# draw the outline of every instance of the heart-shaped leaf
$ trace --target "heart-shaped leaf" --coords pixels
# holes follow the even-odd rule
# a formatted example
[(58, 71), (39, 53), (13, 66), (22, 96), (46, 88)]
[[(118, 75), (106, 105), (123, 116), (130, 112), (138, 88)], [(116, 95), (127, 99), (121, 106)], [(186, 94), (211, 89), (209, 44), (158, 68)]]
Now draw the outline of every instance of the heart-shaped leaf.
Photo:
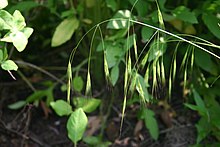
[(51, 102), (50, 104), (51, 106), (59, 116), (62, 116), (71, 114), (72, 110), (72, 108), (70, 104), (63, 100), (58, 100), (54, 102)]
[(87, 125), (88, 124), (88, 120), (87, 117), (82, 108), (79, 108), (77, 109), (73, 112), (72, 113), (67, 122), (67, 126), (68, 136), (74, 143), (75, 144), (77, 144), (78, 141), (82, 139), (84, 133)]
[(7, 70), (13, 70), (17, 71), (18, 67), (15, 63), (15, 62), (11, 60), (7, 60), (1, 63), (1, 65), (2, 69)]

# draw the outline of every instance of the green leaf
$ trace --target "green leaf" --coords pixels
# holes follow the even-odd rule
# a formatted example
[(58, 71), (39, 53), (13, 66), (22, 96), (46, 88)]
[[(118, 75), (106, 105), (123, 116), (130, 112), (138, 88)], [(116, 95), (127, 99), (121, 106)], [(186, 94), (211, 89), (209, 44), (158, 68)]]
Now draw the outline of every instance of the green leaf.
[(18, 1), (20, 2), (16, 3), (16, 5), (11, 6), (9, 10), (9, 12), (15, 12), (13, 11), (18, 10), (22, 12), (23, 11), (27, 11), (27, 12), (31, 9), (35, 7), (40, 6), (40, 4), (34, 1)]
[(94, 146), (99, 144), (101, 141), (99, 137), (93, 136), (87, 136), (83, 138), (83, 140), (86, 144)]
[(1, 17), (0, 19), (0, 30), (8, 30), (12, 28), (6, 23), (5, 22)]
[(140, 117), (144, 118), (145, 125), (148, 129), (150, 133), (150, 135), (151, 135), (153, 139), (157, 140), (159, 136), (159, 130), (157, 122), (154, 116), (155, 115), (153, 111), (148, 109), (144, 109), (142, 113), (142, 116)]
[(107, 5), (107, 7), (111, 8), (113, 10), (111, 11), (116, 11), (117, 8), (117, 4), (115, 0), (105, 0)]
[(197, 136), (197, 144), (199, 144), (207, 135), (208, 137), (209, 132), (210, 134), (211, 128), (211, 124), (208, 122), (207, 121), (203, 116), (196, 125), (198, 135)]
[(195, 50), (195, 62), (199, 67), (208, 72), (211, 74), (212, 74), (217, 76), (218, 74), (218, 70), (216, 69), (218, 69), (214, 62), (213, 61), (212, 62), (211, 55), (201, 50)]
[(79, 21), (75, 17), (71, 17), (71, 18), (64, 19), (57, 27), (54, 34), (52, 38), (52, 47), (55, 47), (60, 45), (66, 42), (71, 39), (72, 36), (75, 31), (78, 27), (79, 25)]
[(110, 68), (116, 65), (121, 59), (121, 58), (125, 51), (124, 50), (121, 45), (122, 44), (117, 43), (115, 44), (113, 44), (109, 45), (111, 44), (106, 44), (106, 57), (108, 65), (109, 69)]
[[(4, 10), (0, 10), (0, 17), (4, 22), (5, 24), (3, 25), (7, 28), (11, 27), (10, 28), (10, 29), (13, 28), (14, 24), (14, 19), (12, 15), (6, 11)], [(0, 22), (2, 22), (1, 20)]]
[(166, 51), (167, 46), (166, 42), (163, 37), (159, 37), (161, 38), (159, 40), (155, 40), (155, 41), (151, 43), (149, 52), (149, 56), (148, 60), (149, 62), (152, 61), (157, 58), (163, 55)]
[(197, 107), (198, 107), (199, 110), (198, 110), (200, 114), (201, 115), (209, 117), (210, 116), (207, 116), (209, 112), (208, 111), (206, 107), (204, 102), (198, 93), (195, 89), (193, 89), (193, 93), (194, 99), (195, 102)]
[(220, 39), (220, 30), (218, 24), (220, 23), (220, 19), (215, 16), (211, 14), (204, 13), (202, 17), (203, 20), (205, 24), (212, 33), (213, 34), (219, 39)]
[(3, 51), (4, 50), (0, 49), (0, 63), (3, 61), (4, 57)]
[(82, 108), (79, 108), (77, 109), (73, 112), (72, 113), (67, 122), (67, 126), (68, 136), (71, 140), (72, 142), (73, 140), (74, 144), (77, 144), (78, 141), (82, 139), (84, 133), (88, 123), (88, 121), (87, 117)]
[(15, 63), (15, 62), (11, 60), (7, 60), (1, 63), (1, 65), (2, 69), (7, 70), (13, 70), (17, 71), (18, 67)]
[(23, 33), (25, 33), (23, 34), (27, 37), (25, 38), (29, 38), (30, 37), (34, 30), (33, 29), (29, 27), (26, 27), (21, 30), (19, 31)]
[(129, 23), (130, 24), (128, 20), (128, 19), (132, 17), (131, 12), (128, 10), (120, 10), (113, 16), (113, 20), (112, 20), (107, 24), (107, 28), (112, 29), (123, 29), (128, 28)]
[(77, 97), (73, 99), (74, 105), (78, 108), (82, 108), (84, 112), (89, 113), (93, 112), (100, 104), (101, 102), (101, 100), (93, 98), (85, 98), (81, 97)]
[(8, 1), (6, 0), (0, 0), (0, 9), (1, 9), (5, 8), (8, 4)]
[(111, 82), (114, 87), (119, 77), (119, 67), (118, 66), (114, 66), (111, 70), (110, 76), (111, 78)]
[(135, 8), (138, 14), (138, 16), (145, 17), (148, 11), (149, 6), (148, 8), (149, 4), (144, 0), (138, 0), (138, 3), (137, 0), (129, 0), (129, 1), (133, 7), (134, 3), (135, 4)]
[(25, 20), (21, 13), (19, 12), (21, 11), (15, 10), (14, 14), (13, 12), (14, 22), (15, 26), (12, 27), (17, 28), (15, 29), (19, 30), (23, 29), (26, 25)]
[(194, 24), (194, 23), (198, 23), (197, 19), (194, 13), (195, 12), (190, 12), (190, 11), (187, 7), (183, 6), (180, 6), (176, 8), (173, 12), (173, 16), (174, 16), (179, 19), (185, 22), (188, 22)]
[(74, 90), (78, 91), (76, 92), (81, 92), (83, 88), (84, 84), (83, 80), (81, 76), (76, 76), (75, 78), (74, 76), (73, 82), (73, 86)]
[(142, 41), (145, 42), (146, 42), (150, 39), (154, 32), (154, 30), (148, 27), (142, 27), (141, 31)]
[(22, 52), (25, 48), (28, 42), (28, 40), (24, 33), (19, 31), (14, 32), (10, 33), (9, 37), (11, 38), (13, 44), (19, 52)]
[(51, 102), (50, 104), (51, 106), (59, 116), (70, 115), (72, 112), (72, 108), (70, 104), (63, 100), (58, 100), (54, 102)]
[(26, 105), (27, 104), (26, 101), (18, 101), (16, 102), (7, 106), (9, 107), (7, 108), (15, 110), (20, 108)]

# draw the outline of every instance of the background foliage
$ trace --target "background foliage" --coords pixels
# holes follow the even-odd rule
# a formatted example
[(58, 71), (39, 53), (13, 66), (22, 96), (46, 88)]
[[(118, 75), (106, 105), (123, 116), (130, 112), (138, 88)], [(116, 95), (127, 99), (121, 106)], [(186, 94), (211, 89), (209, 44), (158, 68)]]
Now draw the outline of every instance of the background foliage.
[[(111, 112), (111, 106), (120, 102), (119, 106), (122, 110), (122, 121), (127, 106), (138, 103), (142, 106), (136, 118), (143, 120), (152, 137), (157, 140), (159, 136), (159, 131), (155, 114), (148, 103), (152, 102), (157, 105), (162, 101), (169, 101), (177, 89), (183, 91), (177, 95), (181, 98), (185, 98), (185, 107), (198, 112), (200, 118), (196, 124), (197, 132), (197, 146), (202, 142), (211, 143), (206, 140), (211, 135), (215, 140), (214, 144), (220, 141), (220, 123), (218, 118), (220, 109), (219, 102), (219, 63), (220, 15), (220, 0), (213, 0), (199, 1), (163, 0), (79, 0), (49, 0), (45, 1), (37, 0), (25, 0), (19, 1), (11, 0), (5, 9), (0, 11), (0, 26), (1, 36), (0, 63), (3, 70), (17, 70), (15, 63), (22, 67), (32, 67), (27, 69), (19, 69), (18, 73), (27, 83), (33, 91), (28, 97), (9, 106), (12, 109), (17, 109), (28, 103), (33, 103), (38, 106), (42, 100), (48, 107), (52, 106), (59, 116), (68, 115), (67, 129), (75, 131), (79, 136), (69, 133), (69, 137), (75, 144), (81, 140), (87, 124), (87, 114), (95, 111), (99, 107), (106, 114), (99, 114), (109, 116)], [(59, 100), (54, 94), (55, 89), (67, 93), (67, 101)], [(19, 52), (23, 51), (27, 43), (27, 38), (29, 38), (27, 49), (21, 54), (14, 51), (12, 45), (4, 42), (11, 42)], [(36, 75), (36, 70), (49, 76), (51, 78), (44, 81), (42, 75)], [(110, 95), (105, 93), (107, 87), (112, 91)], [(77, 122), (78, 117), (83, 117), (82, 122)], [(34, 83), (37, 77), (43, 79)], [(4, 73), (0, 73), (4, 77), (8, 76)], [(101, 140), (104, 132), (100, 132)], [(106, 109), (106, 100), (109, 105)], [(8, 56), (9, 47), (11, 52)], [(121, 99), (115, 101), (116, 97)], [(68, 82), (67, 87), (64, 81)], [(30, 28), (26, 27), (26, 22)], [(66, 67), (68, 68), (66, 76)], [(68, 109), (59, 109), (63, 107)]]

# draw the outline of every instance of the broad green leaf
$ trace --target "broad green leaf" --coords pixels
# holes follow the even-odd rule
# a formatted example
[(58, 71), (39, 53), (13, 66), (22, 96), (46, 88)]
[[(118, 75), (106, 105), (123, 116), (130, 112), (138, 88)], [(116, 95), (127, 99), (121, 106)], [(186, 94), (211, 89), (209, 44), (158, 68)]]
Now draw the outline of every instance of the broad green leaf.
[(111, 146), (112, 143), (108, 141), (103, 142), (99, 136), (85, 136), (87, 137), (83, 137), (83, 142), (84, 142), (88, 145), (94, 147), (107, 147)]
[(173, 16), (174, 16), (179, 19), (185, 22), (188, 22), (194, 24), (194, 23), (198, 23), (197, 19), (194, 12), (190, 12), (190, 11), (187, 7), (183, 6), (180, 6), (176, 8), (173, 12)]
[(159, 130), (158, 126), (157, 121), (154, 116), (155, 115), (153, 111), (148, 109), (144, 109), (142, 113), (143, 113), (141, 117), (144, 119), (145, 125), (149, 131), (151, 136), (152, 136), (153, 139), (157, 140), (159, 136)]
[(0, 19), (0, 30), (8, 30), (12, 28), (1, 18)]
[(58, 100), (54, 102), (51, 102), (50, 104), (51, 106), (59, 116), (70, 115), (72, 112), (72, 108), (70, 104), (63, 100)]
[(77, 97), (73, 99), (74, 105), (78, 108), (82, 108), (84, 112), (89, 113), (93, 112), (100, 104), (101, 102), (101, 100), (93, 98), (85, 98), (81, 97)]
[(132, 16), (130, 11), (128, 10), (120, 10), (113, 16), (113, 20), (112, 20), (107, 24), (107, 28), (112, 29), (123, 29), (128, 28), (129, 23), (130, 25), (129, 20), (129, 18), (133, 17)]
[(27, 12), (31, 9), (35, 7), (40, 6), (40, 4), (34, 1), (18, 1), (20, 2), (16, 3), (16, 5), (11, 6), (9, 10), (9, 12), (15, 12), (13, 11), (18, 10), (22, 12), (24, 11), (28, 11)]
[(163, 55), (166, 51), (167, 46), (166, 42), (163, 37), (159, 37), (161, 38), (159, 40), (155, 40), (155, 41), (151, 43), (150, 47), (148, 60), (149, 62)]
[(29, 38), (30, 37), (34, 30), (33, 29), (29, 27), (26, 27), (21, 30), (19, 31), (23, 33), (25, 33), (23, 34), (27, 37), (25, 38)]
[(55, 47), (60, 45), (66, 42), (71, 39), (72, 36), (75, 31), (78, 27), (79, 25), (79, 21), (75, 17), (71, 17), (71, 18), (64, 19), (57, 27), (52, 38), (52, 47)]
[(1, 9), (5, 8), (8, 4), (8, 1), (6, 0), (0, 0), (0, 9)]
[(138, 14), (138, 16), (145, 17), (148, 11), (148, 7), (149, 9), (148, 5), (150, 5), (144, 0), (138, 0), (138, 3), (137, 0), (129, 0), (129, 1), (133, 7), (134, 3), (135, 4), (135, 8)]
[(4, 50), (0, 49), (0, 63), (3, 61), (4, 57), (3, 51)]
[(203, 116), (196, 125), (198, 135), (197, 136), (197, 141), (196, 141), (198, 145), (210, 132), (211, 130), (211, 124), (208, 122), (207, 121)]
[(146, 42), (150, 39), (154, 32), (154, 30), (148, 27), (142, 27), (141, 31), (142, 41), (145, 42)]
[(106, 45), (106, 57), (108, 65), (109, 69), (110, 68), (116, 65), (121, 59), (121, 57), (124, 53), (125, 52), (122, 47), (121, 44), (110, 44), (112, 45), (108, 44), (110, 45)]
[(15, 26), (12, 27), (15, 28), (18, 30), (19, 30), (23, 29), (26, 25), (25, 20), (21, 13), (19, 12), (21, 11), (15, 10), (14, 14), (13, 12), (14, 22)]
[(125, 52), (129, 49), (134, 45), (134, 37), (136, 40), (136, 34), (132, 34), (134, 35), (131, 35), (125, 39), (123, 40), (124, 48), (127, 49), (123, 51), (125, 51), (124, 53), (125, 55)]
[(212, 33), (213, 34), (219, 39), (220, 39), (220, 30), (218, 24), (220, 23), (220, 19), (215, 16), (211, 14), (208, 14), (204, 13), (202, 17), (203, 20), (205, 24)]
[(79, 140), (81, 140), (86, 129), (88, 122), (88, 121), (87, 117), (82, 108), (79, 108), (77, 109), (73, 112), (72, 113), (67, 122), (67, 126), (68, 136), (74, 143), (76, 145)]
[(18, 101), (12, 104), (8, 105), (8, 108), (11, 109), (15, 110), (21, 108), (27, 104), (27, 103), (28, 102), (24, 101), (20, 100), (22, 101)]
[(196, 49), (195, 52), (195, 62), (199, 67), (208, 72), (211, 74), (216, 75), (218, 75), (218, 72), (217, 67), (213, 61), (212, 62), (211, 55), (203, 51)]
[(77, 76), (73, 78), (73, 86), (74, 90), (78, 91), (76, 92), (81, 92), (83, 88), (84, 84), (83, 80), (81, 76)]
[(1, 63), (1, 65), (2, 69), (7, 70), (13, 70), (17, 71), (18, 67), (15, 63), (15, 62), (11, 60), (7, 60)]
[(4, 10), (0, 10), (0, 18), (4, 21), (5, 25), (6, 26), (11, 28), (9, 29), (13, 28), (14, 24), (14, 19), (12, 15), (6, 11)]
[(119, 67), (118, 66), (114, 66), (111, 70), (111, 74), (110, 75), (112, 84), (114, 87), (119, 77)]
[(107, 7), (111, 8), (113, 10), (111, 11), (116, 11), (117, 8), (117, 4), (115, 0), (105, 0), (107, 5)]
[(13, 44), (19, 52), (22, 52), (25, 48), (28, 42), (28, 40), (24, 33), (20, 32), (21, 31), (18, 31), (10, 33), (10, 35), (9, 35), (11, 39)]
[(92, 136), (87, 136), (83, 138), (83, 140), (86, 144), (94, 146), (99, 144), (101, 142), (100, 137)]

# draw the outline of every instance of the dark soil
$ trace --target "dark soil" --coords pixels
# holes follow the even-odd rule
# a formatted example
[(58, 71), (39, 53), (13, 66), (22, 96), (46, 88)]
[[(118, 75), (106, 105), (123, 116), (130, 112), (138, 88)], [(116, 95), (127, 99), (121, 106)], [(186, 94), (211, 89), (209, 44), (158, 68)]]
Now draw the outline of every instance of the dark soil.
[[(12, 103), (18, 100), (25, 99), (31, 92), (27, 86), (20, 81), (6, 82), (0, 85), (0, 147), (70, 147), (74, 144), (68, 139), (65, 125), (67, 121), (67, 117), (59, 117), (51, 110), (48, 116), (41, 106), (37, 107), (30, 104), (19, 110), (11, 110), (7, 108), (7, 105)], [(112, 147), (187, 147), (195, 143), (196, 137), (196, 132), (194, 124), (197, 119), (197, 115), (188, 110), (183, 107), (183, 98), (174, 96), (169, 104), (170, 108), (166, 110), (163, 105), (155, 105), (150, 106), (153, 111), (154, 109), (159, 124), (160, 136), (157, 141), (153, 140), (148, 131), (145, 127), (143, 121), (137, 120), (136, 114), (140, 106), (138, 104), (127, 107), (123, 128), (121, 133), (121, 137), (119, 137), (120, 115), (121, 109), (119, 105), (114, 104), (114, 106), (111, 110), (104, 132), (104, 140), (112, 142)], [(89, 116), (89, 127), (86, 133), (94, 135), (100, 133), (101, 121), (99, 118), (99, 114), (94, 113), (93, 115)], [(81, 142), (77, 145), (80, 147), (89, 146), (82, 142)]]

